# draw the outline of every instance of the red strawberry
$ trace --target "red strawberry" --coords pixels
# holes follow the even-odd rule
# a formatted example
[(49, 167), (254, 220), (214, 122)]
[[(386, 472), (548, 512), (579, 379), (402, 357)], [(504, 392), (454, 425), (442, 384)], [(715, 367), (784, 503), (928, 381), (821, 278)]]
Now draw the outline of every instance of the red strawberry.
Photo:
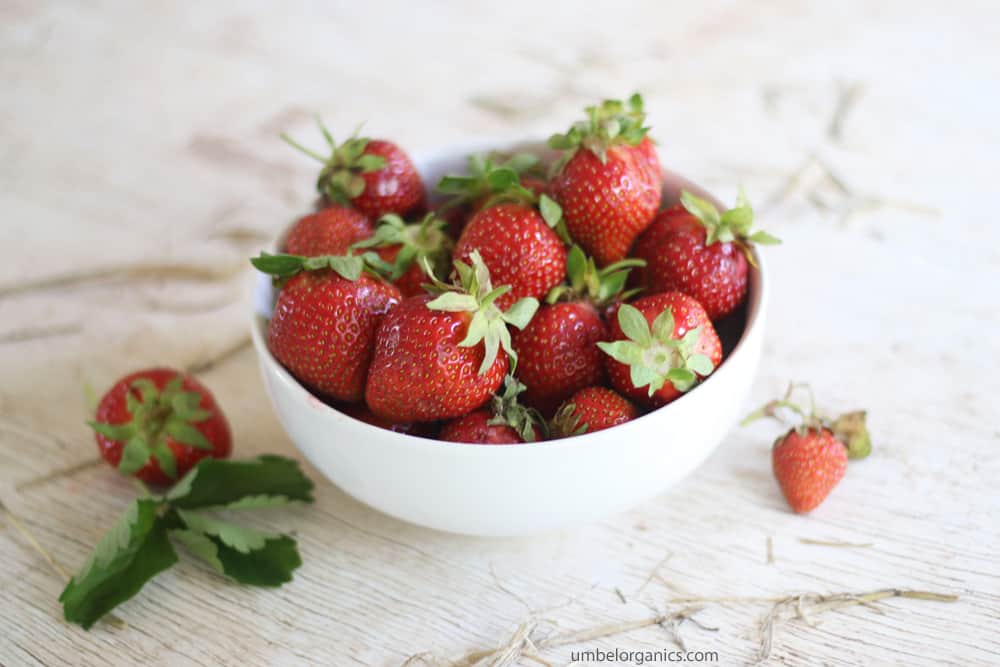
[(849, 412), (831, 420), (818, 413), (810, 390), (811, 408), (808, 412), (791, 401), (792, 395), (797, 388), (809, 388), (804, 385), (790, 384), (783, 399), (772, 401), (750, 414), (742, 423), (744, 425), (761, 417), (771, 417), (785, 423), (778, 413), (778, 408), (786, 408), (801, 417), (801, 423), (776, 440), (772, 449), (772, 468), (780, 489), (792, 509), (797, 513), (809, 512), (821, 504), (843, 477), (846, 471), (848, 459), (865, 458), (871, 451), (871, 442), (866, 423), (866, 413), (862, 411)]
[(329, 256), (306, 258), (289, 255), (262, 255), (251, 260), (256, 268), (286, 281), (279, 292), (268, 330), (268, 347), (277, 360), (305, 386), (327, 397), (343, 401), (358, 401), (363, 397), (365, 380), (374, 344), (376, 326), (384, 314), (400, 301), (401, 295), (395, 286), (362, 272), (363, 261), (361, 257)]
[(516, 376), (528, 387), (523, 400), (549, 417), (574, 392), (588, 386), (603, 383), (605, 376), (605, 356), (596, 346), (597, 342), (608, 340), (608, 331), (600, 313), (610, 303), (619, 299), (630, 267), (643, 264), (638, 260), (623, 260), (598, 271), (593, 260), (586, 257), (578, 246), (573, 246), (567, 256), (568, 285), (555, 287), (526, 328), (513, 334), (512, 341), (519, 358)]
[(389, 264), (385, 268), (389, 278), (400, 290), (403, 296), (413, 296), (425, 293), (422, 285), (429, 281), (423, 267), (425, 260), (438, 277), (444, 277), (448, 269), (453, 242), (446, 232), (447, 222), (431, 213), (426, 215), (419, 223), (407, 224), (397, 215), (389, 214), (381, 218), (373, 236), (356, 244), (355, 248), (374, 248), (381, 260)]
[(418, 172), (407, 154), (390, 141), (353, 137), (338, 146), (325, 126), (320, 121), (319, 125), (332, 153), (325, 157), (300, 145), (286, 135), (281, 136), (287, 143), (324, 164), (317, 181), (317, 189), (328, 202), (352, 205), (373, 220), (390, 212), (403, 216), (420, 210), (425, 204), (424, 187)]
[(182, 476), (204, 457), (227, 458), (231, 452), (232, 442), (229, 424), (209, 390), (192, 377), (168, 368), (153, 368), (136, 372), (119, 379), (101, 399), (92, 425), (101, 456), (122, 471), (151, 484), (168, 484)]
[(481, 408), (446, 424), (439, 435), (439, 440), (479, 444), (510, 444), (536, 441), (543, 438), (543, 420), (535, 411), (522, 407), (518, 401), (518, 395), (524, 391), (524, 386), (512, 377), (507, 375), (503, 394), (493, 396), (492, 405), (488, 408)]
[(763, 231), (750, 233), (754, 213), (741, 190), (736, 207), (720, 214), (712, 204), (686, 192), (681, 193), (682, 204), (661, 212), (636, 242), (631, 254), (646, 261), (646, 268), (635, 273), (635, 284), (645, 286), (649, 294), (677, 290), (696, 298), (714, 321), (734, 311), (744, 301), (747, 291), (747, 263), (753, 263), (752, 243), (770, 244), (780, 242)]
[(290, 254), (310, 257), (324, 255), (344, 255), (350, 246), (354, 243), (370, 237), (373, 232), (372, 224), (366, 216), (354, 208), (334, 204), (299, 219), (289, 230), (285, 243), (285, 251)]
[(509, 187), (510, 181), (520, 179), (520, 185), (536, 196), (540, 196), (546, 190), (547, 184), (542, 177), (530, 175), (538, 168), (539, 159), (531, 153), (520, 153), (507, 158), (495, 152), (488, 155), (476, 154), (468, 156), (468, 175), (445, 175), (436, 186), (436, 191), (449, 197), (438, 207), (437, 212), (448, 221), (452, 235), (458, 238), (470, 217), (488, 203), (490, 199), (500, 191)]
[(617, 393), (604, 387), (592, 386), (578, 391), (565, 403), (561, 406), (552, 421), (551, 428), (553, 438), (563, 438), (606, 429), (634, 419), (638, 414), (634, 405)]
[(659, 407), (677, 398), (711, 373), (721, 363), (722, 353), (721, 342), (705, 311), (696, 300), (679, 292), (670, 292), (639, 299), (633, 304), (622, 304), (610, 329), (610, 343), (598, 343), (598, 347), (608, 354), (607, 367), (612, 386), (627, 398), (651, 407)]
[(537, 308), (537, 300), (522, 298), (504, 313), (494, 302), (509, 290), (509, 286), (492, 287), (489, 272), (478, 253), (472, 253), (472, 267), (456, 260), (455, 265), (461, 284), (459, 288), (438, 284), (445, 291), (434, 299), (429, 295), (407, 298), (383, 319), (378, 329), (374, 355), (369, 371), (365, 393), (366, 402), (375, 415), (394, 422), (428, 421), (456, 418), (480, 407), (498, 388), (508, 368), (508, 354), (516, 363), (516, 355), (511, 346), (507, 323), (523, 329)]
[(498, 300), (498, 306), (502, 309), (508, 307), (519, 298), (528, 297), (539, 299), (545, 296), (550, 289), (562, 282), (566, 271), (566, 251), (563, 242), (548, 225), (540, 213), (532, 205), (509, 202), (489, 206), (476, 213), (469, 222), (455, 247), (455, 258), (468, 262), (473, 251), (478, 250), (497, 284), (509, 284), (513, 289)]
[(809, 512), (820, 504), (844, 476), (848, 459), (846, 446), (837, 439), (829, 429), (808, 428), (801, 433), (794, 428), (775, 442), (772, 452), (772, 463), (773, 471), (784, 496), (793, 510), (798, 513)]
[(554, 135), (549, 142), (550, 147), (566, 151), (557, 164), (551, 187), (555, 200), (561, 205), (569, 233), (601, 266), (624, 259), (638, 235), (650, 224), (661, 202), (662, 175), (655, 149), (646, 135), (648, 128), (642, 126), (645, 117), (640, 96), (634, 95), (626, 104), (610, 99), (598, 107), (588, 107), (588, 121), (576, 123), (566, 135)]

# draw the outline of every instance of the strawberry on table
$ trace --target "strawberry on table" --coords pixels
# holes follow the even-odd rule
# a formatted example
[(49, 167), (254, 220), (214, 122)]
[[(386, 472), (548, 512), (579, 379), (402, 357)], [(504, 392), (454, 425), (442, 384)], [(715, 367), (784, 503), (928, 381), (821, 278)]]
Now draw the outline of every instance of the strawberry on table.
[(612, 386), (625, 397), (646, 406), (658, 407), (670, 402), (691, 389), (718, 366), (722, 357), (721, 342), (706, 312), (696, 300), (678, 291), (640, 298), (632, 304), (622, 304), (610, 328), (610, 341), (597, 344), (608, 355), (607, 368)]
[(343, 401), (359, 401), (363, 398), (366, 375), (374, 344), (376, 326), (383, 315), (402, 299), (397, 287), (366, 271), (362, 257), (351, 256), (323, 256), (309, 258), (291, 255), (262, 255), (250, 260), (257, 269), (283, 281), (268, 328), (268, 347), (277, 360), (304, 385), (326, 397)]
[(714, 205), (685, 191), (681, 196), (681, 204), (661, 212), (646, 231), (637, 240), (631, 255), (646, 260), (646, 268), (636, 271), (633, 277), (635, 284), (644, 286), (648, 295), (677, 290), (696, 298), (703, 306), (713, 321), (734, 311), (746, 298), (748, 279), (748, 263), (754, 265), (752, 244), (773, 244), (781, 241), (762, 231), (752, 232), (753, 212), (743, 192), (739, 194), (735, 207), (720, 214)]
[(511, 376), (506, 376), (503, 392), (493, 397), (489, 408), (481, 408), (447, 423), (439, 434), (439, 440), (478, 444), (512, 444), (537, 441), (544, 439), (545, 429), (544, 421), (536, 411), (523, 407), (518, 400), (518, 395), (524, 391), (524, 386)]
[(523, 400), (549, 417), (572, 393), (585, 387), (603, 383), (605, 376), (605, 355), (596, 347), (598, 342), (608, 340), (608, 330), (601, 314), (606, 307), (631, 294), (622, 292), (629, 270), (644, 263), (640, 260), (627, 259), (598, 270), (593, 259), (587, 257), (578, 246), (573, 246), (567, 256), (567, 270), (568, 284), (554, 287), (524, 331), (514, 332), (511, 340), (520, 360), (515, 375), (528, 387)]
[(327, 128), (318, 120), (319, 127), (331, 151), (330, 155), (324, 156), (299, 144), (286, 135), (281, 136), (288, 144), (324, 164), (317, 180), (317, 189), (327, 202), (353, 206), (371, 219), (376, 219), (390, 212), (403, 216), (417, 211), (425, 205), (425, 190), (420, 176), (408, 155), (392, 142), (353, 136), (338, 146)]
[(352, 244), (370, 237), (374, 231), (369, 219), (357, 209), (347, 206), (332, 204), (312, 214), (307, 215), (299, 219), (288, 232), (285, 243), (285, 253), (309, 257), (323, 255), (341, 255), (346, 253)]
[(654, 145), (647, 135), (648, 128), (643, 126), (645, 116), (641, 97), (637, 93), (626, 103), (616, 100), (608, 100), (597, 106), (587, 108), (588, 120), (576, 123), (566, 134), (553, 136), (549, 141), (549, 147), (564, 151), (551, 182), (552, 195), (562, 208), (566, 227), (574, 240), (602, 266), (625, 258), (638, 235), (648, 227), (661, 203), (662, 174)]
[(749, 415), (741, 424), (745, 425), (762, 417), (771, 417), (784, 423), (777, 411), (784, 408), (799, 416), (800, 422), (776, 440), (772, 448), (772, 469), (781, 491), (792, 510), (797, 513), (809, 513), (822, 503), (844, 476), (849, 459), (863, 459), (871, 453), (871, 442), (866, 423), (866, 413), (862, 411), (849, 412), (831, 420), (817, 412), (810, 390), (811, 407), (808, 411), (791, 401), (795, 389), (809, 388), (805, 385), (790, 384), (783, 399), (771, 401)]
[(365, 392), (366, 403), (375, 415), (393, 422), (432, 421), (459, 417), (483, 405), (499, 387), (510, 363), (516, 363), (516, 354), (511, 345), (507, 324), (523, 329), (539, 305), (534, 298), (521, 299), (504, 311), (496, 303), (511, 289), (506, 285), (494, 288), (482, 257), (475, 251), (471, 256), (471, 266), (456, 260), (455, 266), (460, 282), (457, 287), (436, 283), (440, 296), (427, 295), (408, 298), (389, 312), (379, 325)]
[(232, 442), (229, 424), (209, 390), (191, 376), (169, 368), (151, 368), (130, 374), (118, 380), (99, 402), (94, 422), (90, 422), (101, 456), (124, 473), (131, 474), (148, 483), (161, 485), (170, 483), (184, 474), (205, 457), (226, 458), (231, 453)]
[(553, 438), (562, 438), (606, 429), (634, 419), (638, 414), (635, 406), (622, 396), (610, 389), (598, 386), (591, 386), (577, 391), (561, 406), (550, 424)]
[(380, 219), (373, 236), (355, 244), (354, 248), (375, 250), (382, 261), (390, 264), (387, 268), (388, 279), (398, 287), (404, 297), (424, 294), (423, 284), (429, 282), (423, 268), (425, 261), (434, 272), (436, 277), (443, 278), (447, 274), (453, 242), (446, 232), (448, 222), (430, 212), (418, 223), (408, 224), (397, 214), (387, 214)]

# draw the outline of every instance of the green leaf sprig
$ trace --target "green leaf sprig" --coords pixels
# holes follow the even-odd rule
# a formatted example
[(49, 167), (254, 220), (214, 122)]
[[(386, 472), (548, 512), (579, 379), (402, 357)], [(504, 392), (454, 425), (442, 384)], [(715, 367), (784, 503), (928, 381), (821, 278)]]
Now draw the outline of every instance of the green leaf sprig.
[(546, 296), (545, 302), (551, 304), (561, 301), (586, 301), (598, 308), (609, 305), (617, 300), (626, 301), (640, 292), (641, 288), (625, 290), (626, 281), (631, 269), (646, 266), (645, 260), (634, 258), (627, 258), (598, 269), (593, 257), (588, 257), (578, 245), (573, 245), (568, 252), (566, 266), (567, 282), (552, 288)]
[[(433, 213), (429, 213), (417, 223), (407, 223), (398, 214), (390, 213), (381, 217), (372, 236), (354, 244), (351, 249), (366, 250), (372, 248), (383, 248), (399, 245), (399, 250), (392, 263), (385, 263), (387, 279), (393, 281), (399, 279), (413, 264), (423, 267), (423, 259), (426, 258), (436, 277), (442, 277), (447, 274), (449, 260), (454, 243), (447, 231), (447, 222)], [(374, 264), (374, 258), (367, 253), (363, 256), (369, 264)]]
[(265, 455), (252, 460), (230, 461), (211, 458), (202, 459), (167, 494), (135, 499), (98, 544), (79, 572), (72, 577), (60, 596), (66, 620), (88, 628), (115, 607), (136, 595), (148, 581), (177, 562), (178, 556), (173, 544), (179, 544), (224, 576), (241, 584), (274, 587), (290, 581), (293, 571), (302, 564), (295, 541), (291, 536), (245, 527), (231, 521), (229, 516), (243, 510), (281, 506), (294, 502), (312, 502), (313, 483), (303, 474), (297, 462), (280, 456)]

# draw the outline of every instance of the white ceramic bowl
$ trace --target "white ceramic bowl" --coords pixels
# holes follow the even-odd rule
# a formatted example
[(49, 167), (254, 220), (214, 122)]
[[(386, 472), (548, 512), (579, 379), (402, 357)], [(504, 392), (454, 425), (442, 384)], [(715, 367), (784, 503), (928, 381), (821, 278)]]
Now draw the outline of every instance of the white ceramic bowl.
[[(252, 337), (267, 390), (276, 413), (290, 438), (313, 465), (345, 492), (377, 510), (409, 522), (449, 532), (486, 536), (519, 536), (581, 525), (633, 507), (661, 493), (692, 472), (710, 455), (737, 419), (755, 375), (761, 351), (767, 293), (764, 265), (758, 254), (759, 271), (751, 271), (745, 326), (735, 345), (718, 369), (701, 384), (671, 404), (615, 428), (556, 441), (511, 446), (456, 444), (397, 433), (364, 423), (333, 409), (309, 393), (273, 358), (266, 346), (266, 328), (274, 297), (269, 278), (259, 273), (255, 279)], [(467, 155), (493, 146), (465, 146), (415, 160), (426, 183), (432, 185), (445, 173), (461, 173)], [(670, 171), (665, 173), (664, 203), (676, 203), (683, 188), (713, 199), (702, 189)]]

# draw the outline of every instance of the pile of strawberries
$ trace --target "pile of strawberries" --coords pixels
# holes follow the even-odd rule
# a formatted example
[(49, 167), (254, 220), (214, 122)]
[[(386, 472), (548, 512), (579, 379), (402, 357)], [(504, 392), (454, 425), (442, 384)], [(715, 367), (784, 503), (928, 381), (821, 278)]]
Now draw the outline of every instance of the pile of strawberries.
[(764, 232), (752, 231), (753, 213), (742, 192), (734, 208), (723, 212), (687, 191), (678, 205), (661, 210), (663, 175), (654, 142), (649, 138), (640, 96), (625, 101), (610, 100), (586, 109), (586, 118), (548, 141), (559, 156), (548, 165), (532, 154), (471, 156), (466, 174), (444, 177), (436, 187), (439, 196), (429, 206), (422, 180), (407, 154), (391, 142), (354, 137), (339, 145), (321, 124), (330, 154), (319, 154), (285, 139), (322, 163), (317, 183), (321, 205), (290, 227), (282, 254), (254, 257), (253, 265), (274, 277), (279, 289), (268, 331), (268, 345), (275, 358), (304, 385), (334, 407), (358, 419), (404, 433), (468, 443), (519, 443), (571, 436), (615, 426), (671, 402), (709, 376), (722, 363), (723, 349), (716, 327), (745, 302), (754, 243), (777, 242)]

